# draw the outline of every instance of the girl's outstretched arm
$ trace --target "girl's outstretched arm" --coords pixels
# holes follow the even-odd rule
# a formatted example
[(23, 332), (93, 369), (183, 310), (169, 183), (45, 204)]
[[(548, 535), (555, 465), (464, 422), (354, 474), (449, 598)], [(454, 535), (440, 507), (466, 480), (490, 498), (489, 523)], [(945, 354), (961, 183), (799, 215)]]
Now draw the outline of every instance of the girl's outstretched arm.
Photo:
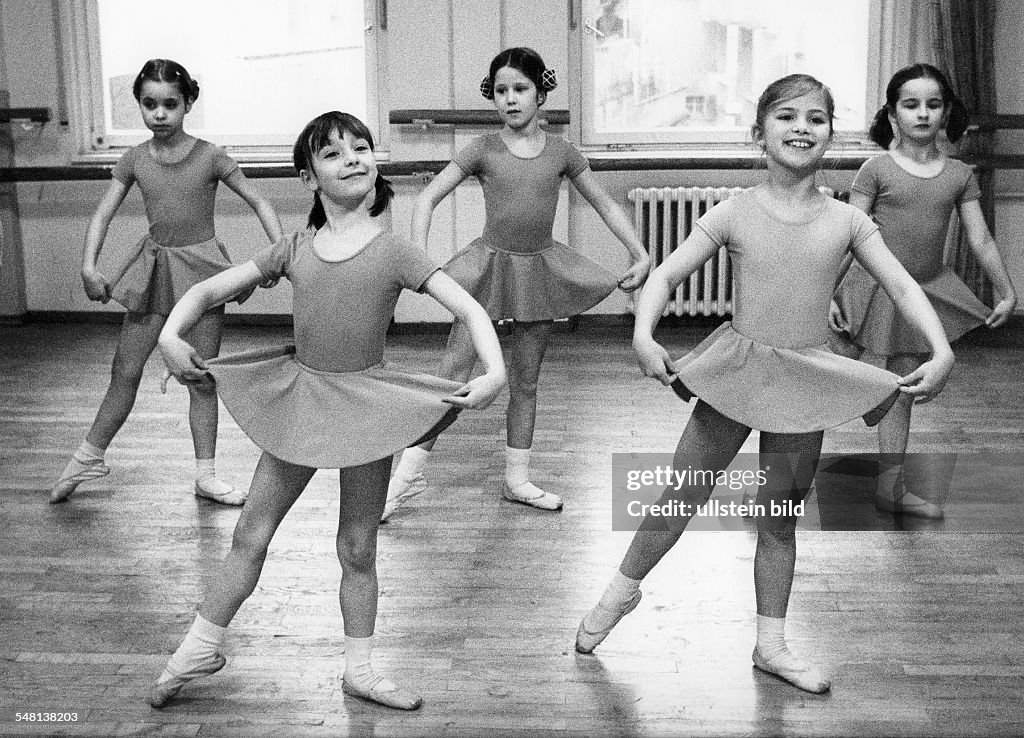
[(506, 384), (506, 370), (499, 342), (490, 319), (483, 307), (453, 279), (443, 272), (435, 271), (424, 283), (423, 290), (452, 312), (457, 320), (463, 321), (469, 331), (474, 348), (485, 369), (485, 374), (471, 380), (446, 400), (459, 408), (482, 409), (490, 405)]
[(415, 201), (411, 226), (411, 242), (425, 252), (427, 245), (433, 209), (468, 176), (456, 163), (450, 163), (428, 183)]
[(160, 334), (158, 344), (168, 369), (181, 383), (188, 383), (200, 380), (206, 372), (206, 364), (195, 349), (181, 337), (196, 324), (205, 312), (226, 302), (240, 292), (255, 287), (265, 279), (253, 261), (249, 261), (221, 272), (191, 287), (172, 310)]
[(633, 263), (619, 281), (619, 286), (623, 291), (630, 292), (642, 286), (650, 270), (650, 260), (640, 241), (631, 223), (619, 205), (612, 199), (598, 182), (592, 171), (588, 168), (571, 180), (579, 192), (592, 206), (612, 232), (625, 246), (632, 257)]
[(713, 257), (719, 247), (702, 229), (696, 227), (680, 246), (659, 266), (652, 272), (641, 292), (635, 308), (633, 346), (640, 367), (645, 376), (656, 378), (665, 385), (670, 384), (675, 378), (668, 352), (653, 339), (653, 331), (671, 296), (680, 283)]
[(113, 177), (109, 187), (97, 207), (88, 227), (83, 250), (81, 277), (85, 291), (90, 300), (106, 303), (110, 300), (111, 283), (95, 267), (109, 226), (116, 211), (127, 195), (130, 186)]
[(253, 186), (240, 169), (235, 169), (223, 182), (238, 195), (253, 209), (271, 242), (277, 242), (283, 235), (282, 227), (276, 211), (268, 200)]
[(932, 357), (912, 373), (900, 379), (901, 391), (918, 397), (918, 402), (927, 402), (941, 391), (952, 368), (954, 357), (941, 323), (930, 302), (922, 289), (887, 248), (881, 236), (876, 232), (855, 249), (855, 257), (878, 282), (905, 318), (924, 335), (932, 350)]
[(994, 329), (1004, 324), (1012, 314), (1016, 304), (1016, 294), (1002, 258), (987, 226), (978, 200), (971, 200), (960, 205), (959, 213), (971, 249), (985, 273), (993, 282), (1001, 298), (987, 319), (985, 324)]

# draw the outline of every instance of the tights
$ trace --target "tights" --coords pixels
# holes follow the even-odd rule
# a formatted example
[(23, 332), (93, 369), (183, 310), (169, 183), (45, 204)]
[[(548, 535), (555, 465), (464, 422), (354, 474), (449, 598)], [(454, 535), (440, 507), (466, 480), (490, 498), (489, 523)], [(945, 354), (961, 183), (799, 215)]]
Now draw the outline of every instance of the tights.
[[(798, 502), (804, 498), (813, 480), (820, 454), (823, 436), (821, 431), (798, 434), (778, 434), (761, 431), (760, 436), (760, 468), (766, 471), (766, 483), (760, 487), (756, 503), (769, 512), (771, 503)], [(757, 517), (758, 538), (754, 563), (754, 579), (758, 614), (775, 618), (785, 617), (794, 574), (796, 551), (796, 516), (766, 514)], [(750, 433), (750, 428), (726, 417), (699, 399), (675, 451), (674, 464), (677, 469), (691, 468), (717, 472), (728, 467)], [(633, 580), (642, 580), (678, 541), (692, 515), (679, 515), (674, 517), (648, 516), (643, 520), (619, 568), (621, 574)], [(697, 484), (679, 488), (667, 487), (658, 504), (676, 501), (687, 504), (678, 508), (693, 511), (710, 500), (714, 484)]]

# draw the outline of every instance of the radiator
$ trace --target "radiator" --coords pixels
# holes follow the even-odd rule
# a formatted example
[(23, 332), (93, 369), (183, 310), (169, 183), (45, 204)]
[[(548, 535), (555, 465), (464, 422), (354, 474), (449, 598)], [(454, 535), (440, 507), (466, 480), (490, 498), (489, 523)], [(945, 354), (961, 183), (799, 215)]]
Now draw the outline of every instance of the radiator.
[[(653, 268), (661, 264), (689, 235), (696, 221), (714, 205), (743, 191), (740, 187), (666, 187), (662, 188), (634, 188), (628, 192), (628, 199), (634, 203), (634, 227), (649, 255)], [(709, 260), (680, 284), (663, 314), (681, 316), (721, 316), (733, 313), (733, 284), (728, 251), (723, 247)], [(838, 192), (826, 187), (819, 187), (823, 193), (844, 201), (848, 200), (848, 192)], [(632, 310), (636, 297), (635, 292), (629, 304)]]
[[(628, 199), (634, 203), (634, 227), (649, 255), (653, 268), (661, 264), (667, 257), (690, 233), (696, 220), (717, 203), (741, 192), (743, 188), (682, 187), (666, 188), (634, 188), (628, 192)], [(696, 316), (726, 315), (732, 313), (732, 279), (728, 254), (725, 248), (720, 248), (717, 254), (681, 283), (667, 306), (664, 314)]]

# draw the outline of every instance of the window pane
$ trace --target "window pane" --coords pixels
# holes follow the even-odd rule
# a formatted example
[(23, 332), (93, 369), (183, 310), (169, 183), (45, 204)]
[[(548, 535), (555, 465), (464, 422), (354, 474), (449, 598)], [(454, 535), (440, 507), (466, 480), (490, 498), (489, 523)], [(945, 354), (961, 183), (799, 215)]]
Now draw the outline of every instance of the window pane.
[(200, 84), (200, 97), (186, 120), (186, 129), (196, 135), (252, 143), (291, 141), (307, 120), (328, 109), (343, 109), (365, 120), (367, 111), (364, 36), (364, 0), (176, 0), (172, 3), (147, 0), (97, 0), (105, 127), (109, 141), (146, 134), (131, 87), (145, 60), (156, 56), (181, 62)]
[(830, 87), (836, 100), (836, 128), (840, 130), (864, 130), (865, 114), (869, 0), (590, 0), (587, 32), (593, 52), (593, 127), (595, 134), (675, 132), (678, 139), (743, 139), (753, 121), (758, 94), (772, 81), (793, 72), (812, 74)]

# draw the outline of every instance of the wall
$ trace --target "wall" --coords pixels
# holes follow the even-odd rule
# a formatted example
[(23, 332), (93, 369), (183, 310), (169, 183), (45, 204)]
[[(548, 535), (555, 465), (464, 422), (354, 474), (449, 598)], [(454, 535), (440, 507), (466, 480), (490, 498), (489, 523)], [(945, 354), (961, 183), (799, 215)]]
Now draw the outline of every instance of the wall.
[[(574, 121), (568, 130), (553, 131), (578, 141), (579, 94), (570, 70), (578, 69), (578, 51), (567, 43), (568, 11), (565, 0), (405, 0), (390, 3), (389, 23), (381, 47), (381, 121), (392, 108), (488, 108), (476, 89), (493, 55), (504, 46), (521, 44), (534, 46), (559, 73), (562, 83), (549, 97), (549, 108), (569, 108)], [(113, 311), (119, 308), (89, 302), (82, 292), (79, 277), (81, 243), (92, 211), (107, 186), (105, 182), (19, 183), (20, 235), (24, 244), (26, 302), (29, 311)], [(65, 54), (50, 3), (33, 0), (4, 0), (0, 18), (0, 51), (13, 106), (48, 106), (58, 114), (66, 111), (60, 90), (58, 59)], [(627, 263), (625, 251), (588, 205), (566, 186), (556, 225), (556, 237), (612, 270), (623, 270)], [(480, 233), (483, 221), (481, 192), (476, 182), (467, 182), (435, 210), (428, 254), (439, 263)], [(383, 126), (380, 144), (393, 160), (446, 159), (476, 135), (494, 128)], [(1011, 0), (998, 0), (997, 69), (1000, 73), (1000, 112), (1024, 113), (1024, 79), (1012, 73), (1021, 68), (1024, 7)], [(751, 185), (764, 176), (757, 172), (639, 172), (598, 173), (599, 180), (628, 212), (627, 191), (633, 186), (702, 184)], [(1013, 262), (1015, 282), (1024, 286), (1024, 173), (999, 174), (998, 241)], [(11, 126), (17, 161), (20, 165), (68, 164), (75, 150), (70, 129), (56, 120), (40, 130), (25, 131)], [(218, 232), (236, 261), (266, 242), (252, 211), (223, 187), (218, 204)], [(145, 217), (135, 188), (113, 221), (100, 264), (112, 264), (145, 231)], [(307, 208), (306, 192), (293, 180), (259, 180), (256, 185), (271, 198), (288, 230), (304, 226)], [(407, 234), (414, 201), (423, 184), (422, 178), (402, 178), (395, 182), (397, 196), (391, 217), (395, 231)], [(229, 306), (229, 311), (251, 313), (288, 313), (291, 291), (285, 283), (272, 291), (260, 291), (243, 306)], [(399, 305), (398, 320), (444, 320), (449, 316), (428, 298), (406, 294)], [(616, 293), (592, 311), (602, 313), (625, 312), (626, 298)], [(822, 183), (842, 190), (852, 181), (852, 172), (825, 172)], [(999, 143), (1004, 154), (1021, 151), (1020, 134), (1003, 134)], [(67, 13), (66, 0), (52, 0), (61, 13)], [(0, 216), (10, 222), (14, 214), (9, 207)]]
[[(995, 36), (995, 55), (997, 82), (997, 110), (1003, 114), (1024, 115), (1024, 76), (1019, 72), (1024, 66), (1024, 5), (1016, 0), (998, 0)], [(1020, 300), (1024, 303), (1024, 170), (1005, 170), (997, 173), (996, 184), (997, 189), (995, 238), (1006, 262)], [(1018, 131), (1002, 131), (997, 136), (997, 152), (1004, 154), (1024, 154), (1024, 130)]]

